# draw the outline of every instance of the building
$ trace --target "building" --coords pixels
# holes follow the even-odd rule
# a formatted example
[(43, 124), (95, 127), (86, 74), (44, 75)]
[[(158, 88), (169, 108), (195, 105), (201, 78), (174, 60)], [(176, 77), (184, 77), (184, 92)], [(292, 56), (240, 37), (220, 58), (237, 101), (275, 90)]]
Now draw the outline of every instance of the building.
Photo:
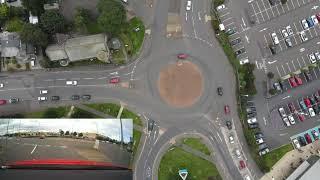
[(97, 59), (101, 61), (109, 63), (109, 49), (107, 45), (107, 36), (104, 34), (100, 34), (70, 38), (57, 33), (56, 38), (56, 44), (50, 45), (45, 50), (46, 54), (51, 61), (59, 61), (61, 66), (67, 66), (70, 62), (74, 62), (84, 60), (92, 60)]
[(23, 63), (27, 62), (34, 54), (34, 47), (30, 44), (22, 43), (18, 34), (14, 32), (13, 33), (4, 31), (6, 32), (0, 33), (0, 47), (1, 57), (6, 58), (11, 58), (15, 57), (17, 61), (19, 61)]
[(316, 155), (312, 155), (299, 166), (287, 179), (288, 180), (316, 180), (320, 179), (320, 157)]

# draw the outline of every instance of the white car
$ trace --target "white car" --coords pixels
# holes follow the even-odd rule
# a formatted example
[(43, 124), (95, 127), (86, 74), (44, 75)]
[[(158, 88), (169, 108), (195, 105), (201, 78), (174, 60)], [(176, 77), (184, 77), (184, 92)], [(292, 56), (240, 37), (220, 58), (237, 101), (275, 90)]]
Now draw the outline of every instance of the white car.
[(289, 35), (293, 35), (294, 34), (292, 29), (290, 25), (286, 27), (286, 29)]
[(187, 11), (191, 10), (192, 6), (192, 2), (191, 1), (187, 1), (186, 9)]
[(287, 116), (283, 107), (281, 107), (278, 109), (281, 116), (282, 117), (286, 117)]
[(255, 118), (251, 118), (247, 120), (248, 124), (256, 123), (257, 121), (258, 120), (254, 117)]
[(314, 24), (315, 25), (319, 23), (318, 20), (314, 14), (312, 17), (311, 15), (311, 18)]
[(40, 90), (40, 94), (47, 94), (48, 92), (48, 90)]
[(288, 37), (290, 35), (288, 34), (286, 29), (284, 29), (281, 31), (284, 38)]
[(308, 110), (311, 117), (314, 117), (315, 115), (314, 109), (313, 108), (309, 108)]
[(279, 40), (276, 34), (277, 33), (272, 33), (271, 36), (275, 45), (279, 44)]
[(233, 135), (230, 135), (229, 137), (229, 141), (232, 145), (234, 143), (234, 139)]
[(66, 81), (66, 85), (71, 85), (76, 86), (77, 85), (77, 81), (75, 80), (71, 81)]
[(263, 138), (258, 138), (257, 140), (256, 138), (256, 143), (259, 144), (265, 143), (264, 142)]
[(221, 6), (220, 4), (217, 8), (216, 7), (217, 11), (224, 9), (225, 9), (225, 5), (223, 4)]
[(297, 139), (293, 139), (293, 141), (292, 141), (294, 146), (296, 149), (300, 149), (301, 147), (301, 146), (298, 140)]
[(309, 28), (309, 26), (306, 20), (307, 19), (303, 19), (302, 21), (301, 19), (301, 23), (303, 27), (304, 30), (305, 28), (305, 30)]
[(0, 88), (3, 88), (4, 86), (4, 84), (2, 83), (0, 83)]
[(239, 61), (241, 66), (242, 65), (249, 63), (249, 59), (247, 58), (243, 58), (245, 59), (240, 59)]
[(301, 31), (300, 34), (300, 36), (303, 42), (308, 40), (308, 36), (307, 38), (305, 31)]
[(291, 126), (291, 125), (287, 117), (283, 118), (283, 120), (285, 124), (287, 127)]
[(244, 180), (251, 180), (250, 176), (249, 175), (245, 175), (244, 178)]
[(235, 151), (235, 155), (238, 156), (236, 157), (240, 159), (241, 157), (241, 153), (239, 149), (236, 149)]
[(294, 125), (296, 123), (294, 117), (291, 115), (289, 115), (288, 118), (291, 124)]
[(309, 57), (310, 62), (314, 64), (315, 62), (316, 64), (316, 58), (314, 54), (310, 54), (308, 55)]
[(38, 97), (38, 101), (46, 101), (47, 99), (47, 97)]
[(320, 60), (320, 53), (318, 52), (314, 53), (314, 55), (315, 55), (317, 60)]

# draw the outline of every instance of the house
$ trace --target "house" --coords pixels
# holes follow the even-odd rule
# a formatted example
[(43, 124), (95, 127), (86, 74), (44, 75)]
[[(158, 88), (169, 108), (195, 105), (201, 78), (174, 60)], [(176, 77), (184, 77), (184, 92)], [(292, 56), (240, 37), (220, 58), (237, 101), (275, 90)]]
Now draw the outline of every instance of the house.
[(18, 34), (14, 32), (8, 32), (4, 31), (6, 32), (0, 33), (0, 47), (1, 57), (8, 58), (10, 58), (15, 57), (17, 61), (19, 61), (23, 63), (27, 62), (30, 58), (30, 56), (34, 55), (34, 47), (30, 44), (22, 43)]
[(57, 34), (56, 37), (56, 44), (50, 45), (45, 50), (46, 54), (51, 61), (59, 61), (61, 66), (67, 66), (69, 62), (74, 62), (84, 60), (90, 60), (97, 59), (101, 61), (109, 63), (109, 49), (107, 45), (107, 36), (104, 34), (100, 34), (70, 38), (65, 37), (61, 38), (61, 35)]

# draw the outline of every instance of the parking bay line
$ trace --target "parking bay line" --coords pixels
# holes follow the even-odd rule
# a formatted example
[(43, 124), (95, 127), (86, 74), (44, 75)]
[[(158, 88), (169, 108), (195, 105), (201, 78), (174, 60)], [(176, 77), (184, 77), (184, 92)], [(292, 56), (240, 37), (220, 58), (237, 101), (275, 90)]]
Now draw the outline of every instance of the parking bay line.
[(291, 72), (292, 72), (288, 62), (286, 63), (287, 65), (290, 73)]
[(278, 66), (276, 66), (277, 72), (278, 70), (279, 77), (283, 77), (282, 76), (278, 68)]
[(296, 71), (296, 68), (294, 63), (292, 62), (294, 61), (291, 61), (295, 71)]
[(220, 15), (220, 19), (221, 18), (231, 13), (229, 12), (226, 13), (222, 15)]
[(299, 1), (301, 0), (297, 0), (298, 5), (300, 8), (300, 4)]
[(302, 68), (302, 67), (299, 60), (297, 59), (299, 58), (296, 59), (298, 63), (300, 68)]
[(290, 0), (291, 3), (293, 7), (294, 10), (295, 8), (293, 1), (294, 0)]
[(281, 66), (284, 72), (284, 75), (286, 75), (286, 72), (282, 64)]
[(253, 3), (250, 3), (250, 5), (251, 5), (254, 12), (254, 14), (256, 17), (258, 24), (260, 24), (260, 22), (254, 7)]
[(304, 56), (301, 57), (304, 63), (304, 67), (305, 66), (307, 65), (303, 57)]
[[(270, 20), (270, 17), (267, 10), (266, 13), (268, 16), (268, 20)], [(267, 9), (265, 5), (264, 1), (262, 1), (264, 8)]]
[(260, 8), (259, 3), (258, 5), (257, 1), (255, 1), (257, 5), (260, 12), (261, 17), (262, 15), (263, 23), (265, 21), (264, 17)]

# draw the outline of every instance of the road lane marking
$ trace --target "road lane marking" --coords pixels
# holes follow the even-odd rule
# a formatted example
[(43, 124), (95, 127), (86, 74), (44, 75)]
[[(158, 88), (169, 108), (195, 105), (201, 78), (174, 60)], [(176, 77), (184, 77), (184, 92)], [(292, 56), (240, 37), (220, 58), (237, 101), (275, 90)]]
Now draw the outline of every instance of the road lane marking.
[(187, 21), (188, 20), (187, 15), (187, 11), (185, 15), (185, 20)]
[(276, 60), (272, 61), (268, 61), (268, 64), (272, 64), (278, 61)]
[(91, 80), (95, 78), (82, 78), (86, 80)]
[(35, 150), (37, 146), (36, 144), (35, 146), (31, 152), (30, 154), (34, 154), (33, 153)]
[(200, 22), (201, 20), (201, 15), (199, 11), (198, 13), (198, 18)]
[(245, 28), (246, 26), (246, 25), (243, 17), (242, 16), (242, 21)]
[(63, 80), (63, 81), (67, 79), (55, 79), (58, 80)]
[(101, 78), (97, 78), (100, 79), (107, 79), (109, 77), (99, 77)]
[(218, 132), (217, 133), (217, 134), (221, 142), (222, 142), (222, 139)]
[(281, 98), (284, 100), (291, 97), (289, 94), (288, 96)]

